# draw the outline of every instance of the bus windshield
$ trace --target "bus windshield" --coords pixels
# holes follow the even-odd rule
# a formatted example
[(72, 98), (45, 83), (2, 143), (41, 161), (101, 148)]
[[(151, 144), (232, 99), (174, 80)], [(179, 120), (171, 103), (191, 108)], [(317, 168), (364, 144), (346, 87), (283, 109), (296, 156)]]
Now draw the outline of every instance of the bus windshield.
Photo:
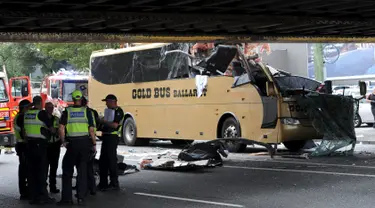
[(7, 101), (8, 99), (8, 95), (5, 85), (4, 79), (1, 78), (0, 81), (0, 101)]
[(63, 81), (63, 100), (66, 102), (72, 102), (72, 100), (71, 93), (75, 90), (81, 90), (84, 96), (88, 99), (88, 84), (87, 80), (65, 80), (67, 81)]

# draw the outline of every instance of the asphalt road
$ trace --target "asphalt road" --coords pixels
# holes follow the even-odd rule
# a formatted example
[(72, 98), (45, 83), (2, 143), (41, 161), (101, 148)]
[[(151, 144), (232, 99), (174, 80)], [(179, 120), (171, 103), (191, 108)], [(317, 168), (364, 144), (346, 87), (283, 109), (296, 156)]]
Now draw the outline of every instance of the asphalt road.
[[(338, 207), (342, 208), (365, 207), (373, 207), (373, 196), (375, 192), (375, 145), (357, 144), (355, 156), (341, 156), (305, 159), (293, 159), (277, 156), (273, 159), (266, 155), (259, 154), (263, 149), (248, 148), (245, 154), (230, 154), (225, 161), (224, 167), (220, 167), (186, 172), (142, 170), (137, 173), (120, 176), (121, 191), (117, 192), (112, 191), (101, 193), (93, 197), (88, 197), (87, 207), (161, 207), (165, 208), (186, 207), (257, 207), (261, 208), (280, 207), (296, 208), (305, 207)], [(18, 200), (17, 175), (17, 157), (13, 155), (0, 155), (0, 207), (33, 207), (26, 202)], [(117, 151), (124, 156), (126, 163), (137, 164), (144, 155), (151, 153), (158, 153), (168, 150), (178, 148), (167, 142), (157, 142), (148, 147), (130, 147), (120, 146)], [(60, 194), (52, 196), (59, 200)], [(49, 205), (44, 207), (55, 207), (55, 205)], [(57, 183), (60, 185), (60, 178)]]
[(360, 141), (370, 144), (375, 144), (375, 129), (366, 125), (362, 125), (362, 126), (355, 129), (356, 131), (357, 140)]

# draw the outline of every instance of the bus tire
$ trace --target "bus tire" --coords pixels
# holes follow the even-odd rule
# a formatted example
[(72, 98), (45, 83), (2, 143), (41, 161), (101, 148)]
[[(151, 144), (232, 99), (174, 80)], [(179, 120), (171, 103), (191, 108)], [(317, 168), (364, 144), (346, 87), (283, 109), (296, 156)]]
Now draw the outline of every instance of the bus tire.
[[(237, 120), (233, 117), (232, 116), (227, 118), (226, 118), (222, 124), (221, 129), (221, 138), (240, 138), (241, 136), (241, 130), (240, 125)], [(237, 142), (231, 142), (229, 141), (224, 143), (226, 149), (230, 152), (236, 153), (243, 152), (244, 152), (247, 146), (248, 145)]]
[(298, 140), (294, 141), (289, 141), (283, 142), (283, 145), (291, 152), (298, 152), (302, 150), (306, 144), (307, 142), (307, 140)]
[(149, 141), (149, 139), (143, 139), (137, 138), (137, 128), (133, 118), (132, 117), (128, 117), (124, 122), (123, 126), (123, 130), (122, 135), (123, 143), (128, 146), (133, 146), (148, 145)]
[(192, 144), (194, 141), (195, 140), (185, 140), (177, 139), (174, 139), (170, 140), (173, 145), (180, 146), (184, 146)]
[(357, 113), (354, 117), (354, 121), (353, 121), (354, 123), (354, 127), (360, 127), (362, 125), (362, 121), (360, 115), (358, 114)]

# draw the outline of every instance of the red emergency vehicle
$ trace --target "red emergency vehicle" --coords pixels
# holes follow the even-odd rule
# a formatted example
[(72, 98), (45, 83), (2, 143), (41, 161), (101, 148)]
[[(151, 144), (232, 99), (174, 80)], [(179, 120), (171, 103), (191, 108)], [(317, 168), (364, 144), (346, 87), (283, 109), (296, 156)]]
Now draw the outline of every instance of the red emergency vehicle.
[(77, 89), (82, 91), (83, 95), (87, 98), (88, 92), (88, 73), (72, 71), (61, 70), (57, 72), (47, 76), (43, 80), (41, 86), (40, 92), (43, 102), (43, 106), (45, 102), (52, 102), (58, 111), (55, 110), (56, 116), (63, 111), (63, 109), (69, 105), (73, 104), (71, 96), (72, 92)]
[(8, 83), (8, 78), (5, 70), (0, 73), (0, 147), (14, 147), (16, 142), (14, 135), (13, 122), (14, 118), (18, 112), (18, 105), (20, 101), (26, 99), (32, 102), (30, 78), (26, 76), (11, 78)]

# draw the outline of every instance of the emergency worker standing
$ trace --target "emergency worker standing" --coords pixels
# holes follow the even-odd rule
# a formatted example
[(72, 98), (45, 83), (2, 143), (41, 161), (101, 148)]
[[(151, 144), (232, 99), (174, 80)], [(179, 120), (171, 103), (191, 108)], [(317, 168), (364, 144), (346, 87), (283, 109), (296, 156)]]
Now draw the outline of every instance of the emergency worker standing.
[[(78, 204), (83, 204), (83, 200), (87, 189), (87, 164), (89, 157), (90, 147), (96, 152), (96, 138), (94, 132), (94, 127), (92, 115), (86, 108), (81, 106), (82, 92), (76, 89), (72, 94), (74, 105), (71, 107), (66, 108), (61, 117), (59, 128), (59, 135), (63, 145), (67, 149), (63, 159), (62, 170), (63, 168), (62, 185), (62, 193), (61, 200), (57, 205), (69, 205), (73, 203), (72, 198), (72, 179), (75, 165), (77, 169), (77, 200)], [(65, 130), (67, 138), (65, 140)]]
[[(88, 190), (92, 196), (96, 194), (96, 186), (94, 170), (94, 164), (96, 152), (92, 151), (94, 150), (93, 148), (91, 152), (90, 150), (89, 160), (87, 166), (87, 174)], [(94, 125), (94, 132), (96, 136), (96, 131), (99, 125), (99, 116), (96, 110), (93, 109), (87, 106), (87, 100), (84, 96), (82, 99), (82, 106), (87, 107), (87, 110), (92, 114)], [(93, 145), (93, 143), (90, 143), (90, 145)]]
[[(371, 106), (371, 111), (373, 115), (375, 121), (375, 88), (372, 93), (366, 97), (367, 102), (370, 102)], [(375, 128), (375, 125), (373, 125), (373, 128)]]
[[(107, 121), (103, 118), (101, 119), (102, 129), (102, 143), (100, 156), (99, 160), (100, 178), (100, 182), (98, 186), (98, 190), (104, 191), (109, 188), (116, 190), (120, 189), (118, 180), (117, 163), (117, 148), (119, 140), (119, 137), (124, 116), (123, 110), (117, 105), (117, 99), (115, 95), (109, 94), (101, 101), (106, 101), (107, 108), (114, 110), (114, 119), (111, 121)], [(110, 184), (108, 184), (108, 170), (110, 175)]]
[(46, 186), (46, 174), (45, 167), (46, 169), (47, 147), (48, 127), (48, 116), (46, 111), (42, 110), (42, 98), (39, 96), (35, 96), (33, 99), (33, 108), (24, 113), (24, 124), (25, 133), (27, 141), (27, 145), (28, 169), (29, 174), (28, 179), (30, 189), (31, 199), (30, 204), (40, 204), (53, 203), (55, 199), (48, 197), (48, 192)]
[(47, 176), (49, 171), (49, 189), (51, 193), (59, 193), (60, 191), (56, 186), (56, 178), (61, 148), (61, 142), (58, 136), (58, 129), (59, 119), (55, 116), (53, 114), (54, 106), (51, 102), (47, 102), (45, 105), (45, 109), (48, 114), (49, 124), (51, 127), (50, 129), (51, 137), (48, 144), (47, 151), (47, 161), (46, 172)]
[(24, 124), (23, 126), (24, 113), (31, 107), (30, 104), (31, 102), (28, 100), (22, 100), (19, 104), (19, 112), (15, 117), (13, 121), (14, 122), (13, 124), (15, 133), (16, 141), (17, 141), (15, 149), (17, 154), (19, 158), (18, 177), (18, 181), (20, 197), (20, 200), (28, 200), (29, 198), (29, 192), (27, 182), (28, 184), (27, 175), (27, 146), (25, 137)]

